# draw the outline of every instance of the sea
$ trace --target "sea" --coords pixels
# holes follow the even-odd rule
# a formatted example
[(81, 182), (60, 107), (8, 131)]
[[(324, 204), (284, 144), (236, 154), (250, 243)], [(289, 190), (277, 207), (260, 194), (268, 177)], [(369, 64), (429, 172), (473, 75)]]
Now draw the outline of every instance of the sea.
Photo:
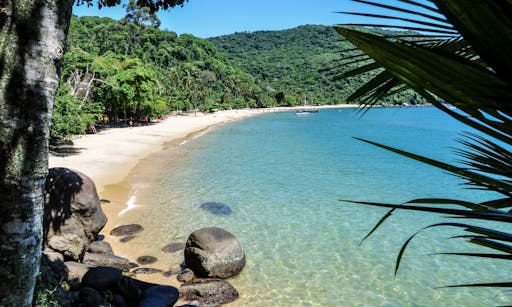
[[(424, 230), (413, 239), (406, 250), (398, 274), (393, 273), (400, 248), (410, 236), (429, 225), (452, 220), (443, 215), (414, 212), (396, 212), (368, 239), (361, 241), (388, 210), (352, 203), (345, 200), (393, 203), (398, 204), (417, 198), (454, 198), (475, 201), (497, 198), (492, 194), (467, 188), (462, 180), (445, 172), (362, 142), (356, 138), (366, 139), (454, 164), (459, 159), (452, 150), (461, 147), (456, 141), (462, 131), (472, 131), (433, 107), (382, 107), (363, 112), (351, 108), (327, 109), (307, 115), (297, 115), (292, 112), (266, 113), (204, 131), (179, 142), (163, 151), (150, 178), (134, 174), (131, 179), (131, 207), (121, 218), (122, 222), (142, 224), (145, 229), (141, 238), (126, 244), (149, 244), (156, 250), (172, 242), (185, 242), (190, 233), (200, 228), (214, 226), (224, 228), (235, 235), (245, 249), (247, 264), (241, 274), (228, 280), (239, 290), (240, 298), (228, 306), (492, 306), (509, 304), (512, 294), (505, 289), (487, 288), (445, 288), (450, 285), (510, 281), (511, 262), (438, 254), (449, 252), (491, 252), (454, 237), (465, 233), (453, 227), (439, 227)], [(223, 203), (228, 209), (217, 213), (205, 210), (200, 206), (207, 202)], [(503, 225), (483, 224), (477, 221), (463, 221), (503, 229)]]

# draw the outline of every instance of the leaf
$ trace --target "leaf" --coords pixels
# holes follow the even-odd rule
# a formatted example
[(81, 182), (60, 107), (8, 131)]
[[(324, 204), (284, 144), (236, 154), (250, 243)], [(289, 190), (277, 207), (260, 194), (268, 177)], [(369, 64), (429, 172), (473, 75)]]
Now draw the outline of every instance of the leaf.
[(361, 241), (359, 245), (360, 245), (376, 231), (392, 214), (394, 212), (395, 208), (394, 208), (390, 210), (376, 223), (376, 224), (373, 228)]
[(490, 108), (496, 108), (511, 109), (506, 104), (512, 104), (512, 92), (507, 84), (495, 76), (489, 71), (464, 58), (443, 51), (416, 46), (409, 46), (404, 43), (396, 42), (391, 42), (384, 38), (376, 35), (353, 30), (341, 27), (334, 27), (338, 32), (362, 50), (393, 75), (417, 91), (429, 91), (449, 101), (463, 101), (469, 105), (485, 105)]

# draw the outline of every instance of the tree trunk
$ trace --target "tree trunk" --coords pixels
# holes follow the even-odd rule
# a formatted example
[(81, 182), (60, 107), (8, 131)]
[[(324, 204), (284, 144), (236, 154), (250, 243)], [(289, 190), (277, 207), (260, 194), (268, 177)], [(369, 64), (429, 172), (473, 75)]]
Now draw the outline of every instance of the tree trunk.
[(38, 274), (42, 237), (42, 220), (44, 196), (44, 184), (48, 169), (48, 142), (51, 113), (58, 83), (64, 44), (71, 16), (73, 0), (0, 0), (0, 242), (0, 306), (31, 306), (35, 282)]

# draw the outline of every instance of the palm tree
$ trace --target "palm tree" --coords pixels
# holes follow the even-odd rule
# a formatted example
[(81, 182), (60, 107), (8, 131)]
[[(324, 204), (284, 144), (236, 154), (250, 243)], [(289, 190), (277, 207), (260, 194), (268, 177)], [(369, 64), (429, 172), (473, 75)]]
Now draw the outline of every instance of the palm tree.
[[(479, 133), (463, 133), (459, 141), (464, 148), (455, 152), (461, 157), (461, 165), (448, 164), (368, 140), (362, 141), (444, 170), (465, 180), (468, 187), (495, 192), (501, 196), (479, 203), (458, 199), (425, 198), (412, 200), (403, 204), (373, 203), (362, 201), (350, 201), (358, 204), (389, 208), (388, 212), (375, 226), (365, 238), (369, 237), (397, 210), (409, 210), (442, 214), (458, 218), (458, 222), (441, 222), (419, 230), (404, 243), (398, 255), (395, 270), (397, 274), (404, 253), (409, 243), (420, 232), (431, 227), (453, 227), (464, 230), (467, 234), (454, 238), (488, 248), (489, 252), (446, 253), (459, 256), (512, 260), (512, 233), (473, 225), (471, 221), (484, 220), (510, 225), (512, 221), (512, 154), (510, 150), (512, 139), (512, 3), (508, 0), (433, 0), (429, 1), (411, 0), (399, 0), (393, 5), (364, 0), (353, 1), (387, 10), (389, 14), (374, 14), (355, 12), (340, 12), (371, 19), (375, 18), (401, 22), (401, 25), (363, 24), (347, 24), (336, 27), (337, 31), (356, 47), (345, 52), (342, 64), (359, 63), (357, 68), (341, 74), (338, 78), (347, 78), (361, 74), (374, 72), (374, 77), (351, 95), (349, 101), (363, 101), (362, 108), (370, 107), (384, 96), (411, 89), (418, 93), (434, 106), (466, 125), (476, 129)], [(456, 286), (512, 287), (512, 280), (490, 283), (477, 283)], [(382, 31), (399, 28), (400, 32)], [(447, 104), (455, 106), (457, 110), (450, 109)]]

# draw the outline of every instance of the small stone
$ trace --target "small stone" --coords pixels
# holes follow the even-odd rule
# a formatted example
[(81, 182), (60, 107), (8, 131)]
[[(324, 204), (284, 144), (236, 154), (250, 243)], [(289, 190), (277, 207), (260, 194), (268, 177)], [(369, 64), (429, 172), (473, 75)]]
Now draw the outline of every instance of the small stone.
[(187, 283), (192, 281), (193, 279), (194, 281), (195, 276), (194, 272), (190, 269), (187, 268), (180, 272), (177, 277), (177, 280), (183, 283)]
[(222, 203), (216, 202), (207, 202), (200, 205), (200, 207), (204, 210), (217, 215), (230, 215), (232, 212), (231, 208), (227, 205)]
[(108, 243), (104, 241), (94, 241), (88, 246), (87, 251), (92, 253), (105, 254), (112, 255), (114, 254), (112, 248), (109, 243)]
[(133, 273), (138, 274), (150, 274), (161, 273), (162, 271), (163, 270), (152, 268), (138, 268), (134, 270)]
[(141, 225), (137, 224), (127, 224), (129, 225), (125, 225), (119, 226), (111, 230), (110, 235), (115, 236), (132, 236), (143, 231), (144, 229)]
[(174, 242), (176, 243), (171, 243), (167, 245), (161, 249), (163, 252), (170, 253), (174, 253), (179, 251), (183, 251), (185, 247), (185, 243), (184, 243)]
[(145, 265), (154, 263), (158, 261), (159, 260), (155, 257), (151, 256), (141, 256), (136, 259), (137, 263), (139, 263), (141, 265)]
[(193, 283), (186, 283), (179, 287), (180, 298), (186, 301), (197, 301), (199, 306), (216, 306), (232, 302), (238, 299), (239, 295), (236, 289), (229, 283), (223, 280), (217, 279), (195, 279)]
[(127, 236), (120, 239), (121, 244), (122, 243), (126, 243), (134, 239), (137, 236)]

